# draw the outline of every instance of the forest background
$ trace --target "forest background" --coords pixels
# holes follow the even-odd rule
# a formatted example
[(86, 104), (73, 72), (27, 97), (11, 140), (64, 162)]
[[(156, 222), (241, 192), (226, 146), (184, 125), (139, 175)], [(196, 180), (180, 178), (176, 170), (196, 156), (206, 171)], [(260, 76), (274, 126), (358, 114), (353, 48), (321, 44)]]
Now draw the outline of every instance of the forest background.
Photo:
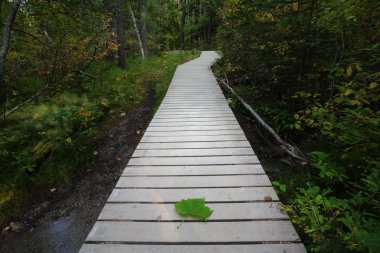
[[(129, 0), (60, 0), (0, 0), (2, 44), (0, 51), (0, 105), (2, 109), (0, 140), (0, 225), (21, 215), (29, 205), (46, 198), (52, 188), (70, 183), (94, 154), (94, 148), (88, 140), (99, 135), (99, 125), (116, 108), (132, 108), (142, 102), (148, 88), (154, 86), (159, 97), (163, 97), (176, 66), (189, 59), (196, 57), (198, 50), (210, 49), (219, 50), (223, 56), (213, 69), (220, 78), (227, 79), (232, 87), (287, 141), (295, 145), (307, 159), (308, 163), (292, 161), (290, 167), (272, 178), (286, 210), (310, 252), (380, 252), (380, 155), (379, 151), (380, 137), (380, 2), (369, 0), (296, 0), (292, 1), (268, 0)], [(240, 107), (233, 96), (231, 106), (239, 112)]]

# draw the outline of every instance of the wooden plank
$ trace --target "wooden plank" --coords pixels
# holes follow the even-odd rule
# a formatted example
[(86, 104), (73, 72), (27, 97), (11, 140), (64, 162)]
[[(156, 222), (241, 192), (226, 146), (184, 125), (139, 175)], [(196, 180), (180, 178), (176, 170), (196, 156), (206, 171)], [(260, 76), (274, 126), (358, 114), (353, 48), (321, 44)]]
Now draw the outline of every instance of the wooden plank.
[(216, 109), (225, 108), (229, 108), (227, 104), (221, 105), (212, 104), (210, 105), (204, 105), (200, 104), (200, 105), (195, 104), (189, 105), (179, 105), (175, 104), (171, 105), (166, 105), (164, 104), (160, 106), (162, 110), (163, 109), (169, 109), (173, 108), (178, 109)]
[(150, 176), (161, 176), (180, 175), (184, 176), (191, 175), (212, 175), (245, 174), (264, 174), (265, 172), (260, 164), (255, 164), (253, 165), (219, 165), (197, 166), (135, 166), (127, 166), (124, 171), (122, 175), (129, 176), (147, 175)]
[(146, 143), (140, 142), (137, 147), (137, 149), (192, 149), (190, 148), (198, 149), (219, 148), (224, 148), (245, 147), (251, 147), (249, 142), (245, 140), (246, 141), (234, 141), (212, 142), (184, 142), (162, 143)]
[[(188, 98), (192, 96), (199, 96), (199, 94), (192, 94), (190, 95), (178, 95), (172, 99), (169, 99), (162, 101), (161, 105), (164, 106), (174, 105), (183, 106), (190, 106), (194, 107), (214, 105), (215, 106), (223, 106), (223, 107), (227, 105), (226, 101), (223, 101), (222, 97), (219, 97), (221, 98), (215, 96), (211, 97), (203, 97), (202, 100), (195, 100), (193, 101), (189, 100), (188, 102)], [(215, 99), (218, 98), (220, 99)]]
[(181, 149), (159, 150), (135, 150), (133, 156), (134, 158), (139, 157), (157, 157), (178, 156), (182, 156), (180, 157), (187, 156), (223, 156), (246, 155), (254, 155), (253, 149), (249, 148), (220, 148), (218, 149)]
[(254, 156), (219, 156), (201, 157), (144, 157), (133, 158), (133, 157), (129, 160), (128, 165), (135, 165), (133, 166), (140, 165), (217, 165), (240, 164), (252, 164), (259, 163), (258, 157)]
[(242, 130), (238, 129), (239, 130), (221, 130), (201, 131), (182, 131), (178, 132), (174, 131), (170, 132), (156, 132), (146, 131), (144, 135), (144, 137), (164, 137), (185, 136), (201, 136), (230, 135), (237, 135), (244, 136), (244, 132)]
[(167, 122), (165, 123), (161, 122), (159, 123), (155, 122), (151, 122), (149, 125), (149, 127), (176, 127), (199, 126), (220, 126), (231, 125), (240, 126), (236, 123), (238, 122), (230, 121), (220, 121), (214, 122), (216, 121), (213, 121), (209, 122)]
[(223, 94), (207, 95), (203, 95), (199, 93), (190, 94), (189, 92), (188, 94), (182, 93), (172, 93), (167, 96), (167, 99), (174, 99), (182, 101), (185, 100), (189, 99), (191, 97), (197, 97), (201, 99), (200, 101), (204, 101), (210, 99), (216, 99), (225, 100), (225, 98)]
[(199, 114), (213, 113), (218, 114), (216, 113), (225, 114), (230, 114), (231, 116), (232, 111), (228, 108), (226, 109), (207, 110), (200, 109), (199, 111), (198, 109), (192, 110), (193, 109), (187, 110), (189, 109), (181, 110), (158, 110), (156, 113), (160, 114), (158, 115), (165, 114), (175, 115), (182, 114), (184, 115)]
[(236, 118), (233, 116), (224, 116), (222, 117), (213, 117), (203, 118), (201, 117), (197, 118), (179, 117), (175, 118), (167, 119), (154, 118), (151, 122), (152, 123), (161, 123), (180, 122), (212, 122), (227, 121), (231, 121), (236, 122)]
[(215, 116), (233, 116), (233, 113), (228, 111), (220, 112), (214, 112), (210, 113), (200, 112), (158, 112), (155, 117), (160, 118), (166, 117), (165, 118), (169, 117), (174, 118), (179, 116), (194, 117), (200, 116), (204, 117)]
[(222, 102), (226, 103), (227, 102), (225, 97), (223, 93), (216, 93), (209, 95), (205, 95), (203, 94), (208, 92), (207, 91), (201, 92), (203, 91), (199, 92), (174, 92), (170, 93), (164, 98), (162, 102), (199, 102), (204, 103), (217, 102), (221, 103)]
[[(221, 90), (219, 89), (210, 88), (206, 88), (206, 89), (191, 90), (187, 89), (172, 89), (167, 92), (167, 95), (169, 96), (165, 96), (165, 99), (167, 99), (171, 97), (171, 95), (176, 95), (181, 94), (185, 95), (189, 94), (198, 93), (203, 94), (201, 95), (206, 96), (215, 97), (226, 100), (224, 99), (226, 98), (219, 96), (223, 94)], [(189, 100), (202, 100), (201, 98), (197, 97), (190, 97)]]
[(274, 200), (278, 200), (276, 193), (272, 187), (261, 187), (249, 188), (243, 187), (241, 188), (206, 188), (184, 189), (179, 190), (177, 189), (114, 189), (109, 197), (108, 202), (137, 202), (141, 203), (152, 202), (162, 203), (171, 202), (177, 202), (182, 199), (193, 198), (205, 198), (207, 202), (250, 202), (265, 201), (267, 196)]
[(151, 143), (170, 142), (209, 142), (230, 141), (242, 141), (247, 140), (245, 136), (243, 135), (222, 135), (220, 136), (185, 136), (165, 137), (154, 137), (144, 136), (141, 140), (142, 143), (148, 143), (153, 142)]
[[(210, 106), (215, 106), (224, 107), (227, 105), (225, 101), (219, 100), (210, 100), (212, 99), (211, 97), (207, 98), (204, 98), (204, 100), (202, 101), (187, 101), (188, 97), (182, 97), (184, 98), (179, 98), (173, 101), (169, 100), (164, 101), (160, 104), (164, 107), (175, 106), (187, 106), (191, 107)], [(190, 96), (199, 96), (196, 94), (192, 95)], [(207, 101), (203, 101), (206, 100), (208, 101), (206, 102)]]
[(252, 244), (248, 245), (244, 244), (230, 245), (216, 245), (218, 244), (210, 245), (134, 245), (112, 244), (84, 244), (79, 253), (127, 253), (131, 252), (136, 253), (201, 253), (308, 253), (302, 243), (288, 243), (284, 244), (278, 243), (280, 244)]
[(192, 114), (188, 115), (186, 114), (168, 115), (157, 115), (157, 117), (155, 117), (155, 120), (159, 120), (170, 119), (170, 120), (175, 119), (190, 119), (194, 118), (215, 119), (219, 119), (232, 118), (235, 116), (231, 113), (232, 114), (223, 113), (225, 114), (215, 114), (203, 115), (199, 113), (200, 114)]
[(164, 127), (156, 126), (158, 127), (152, 126), (150, 126), (147, 130), (147, 131), (152, 132), (160, 132), (165, 131), (174, 132), (179, 131), (177, 132), (186, 131), (201, 131), (220, 130), (234, 130), (241, 129), (239, 125), (216, 125), (214, 126), (184, 126)]
[[(173, 204), (106, 204), (98, 219), (103, 220), (130, 220), (163, 221), (182, 221), (183, 217), (179, 216), (176, 211)], [(263, 203), (214, 203), (206, 205), (213, 209), (213, 213), (208, 220), (211, 221), (236, 220), (236, 219), (243, 220), (249, 220), (280, 219), (288, 219), (288, 217), (285, 213), (281, 211), (281, 203), (273, 203), (265, 202)], [(188, 220), (196, 220), (190, 218)]]
[(159, 123), (155, 122), (151, 122), (149, 125), (149, 127), (154, 126), (209, 126), (234, 125), (238, 125), (238, 124), (235, 119), (235, 121), (220, 121), (214, 122), (216, 121), (204, 122), (164, 122), (166, 123), (161, 122)]
[(186, 112), (184, 111), (195, 112), (208, 112), (223, 111), (227, 111), (231, 112), (231, 108), (226, 106), (227, 107), (220, 108), (222, 107), (216, 108), (181, 108), (174, 109), (170, 108), (159, 108), (157, 112), (161, 112), (163, 111), (167, 112), (172, 111), (181, 111)]
[(204, 105), (200, 104), (200, 105), (195, 104), (189, 105), (183, 105), (179, 104), (167, 105), (163, 104), (160, 106), (162, 110), (163, 109), (178, 108), (178, 109), (182, 108), (183, 109), (204, 109), (221, 108), (229, 108), (227, 104), (225, 103), (220, 105), (216, 104)]
[(185, 95), (176, 97), (172, 99), (169, 99), (162, 101), (161, 105), (164, 106), (174, 105), (185, 106), (207, 106), (211, 105), (218, 106), (227, 106), (226, 102), (222, 98), (216, 99), (218, 97), (212, 96), (214, 97), (205, 97), (201, 99), (203, 100), (188, 100), (189, 97), (194, 96), (198, 96), (198, 94), (195, 94), (186, 96)]
[(295, 230), (289, 221), (259, 221), (237, 222), (213, 222), (207, 223), (203, 222), (189, 223), (185, 223), (178, 229), (180, 222), (157, 222), (153, 223), (147, 222), (116, 222), (105, 221), (96, 223), (85, 241), (98, 241), (117, 242), (121, 241), (128, 242), (147, 242), (152, 243), (156, 242), (185, 243), (191, 243), (210, 242), (214, 243), (221, 242), (257, 242), (292, 241), (297, 242), (300, 240)]
[(201, 187), (205, 188), (220, 187), (243, 187), (272, 186), (267, 175), (224, 175), (222, 176), (203, 176), (169, 177), (121, 177), (117, 183), (115, 187), (118, 188), (194, 188)]

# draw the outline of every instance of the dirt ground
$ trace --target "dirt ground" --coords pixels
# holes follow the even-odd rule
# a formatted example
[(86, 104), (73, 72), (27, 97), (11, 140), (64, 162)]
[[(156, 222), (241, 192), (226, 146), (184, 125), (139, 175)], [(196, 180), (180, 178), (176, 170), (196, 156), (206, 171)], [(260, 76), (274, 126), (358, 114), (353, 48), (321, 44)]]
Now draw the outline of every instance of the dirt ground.
[(104, 135), (93, 142), (98, 146), (97, 153), (86, 171), (77, 177), (71, 185), (64, 189), (57, 189), (53, 198), (36, 206), (26, 215), (22, 221), (26, 226), (24, 231), (17, 233), (0, 231), (0, 253), (28, 253), (32, 252), (45, 253), (77, 253), (101, 211), (101, 210), (138, 143), (152, 116), (153, 109), (156, 104), (155, 90), (151, 89), (141, 105), (124, 114), (123, 110), (111, 112), (107, 120), (101, 127)]
[[(101, 210), (139, 141), (152, 116), (153, 108), (156, 103), (155, 92), (151, 90), (140, 107), (136, 108), (122, 116), (122, 112), (115, 112), (111, 114), (110, 119), (103, 127), (104, 136), (96, 142), (99, 144), (98, 153), (91, 165), (72, 185), (70, 189), (57, 189), (57, 197), (39, 205), (26, 215), (23, 222), (27, 224), (25, 231), (19, 233), (7, 232), (0, 235), (0, 253), (25, 253), (29, 252), (50, 253), (77, 253)], [(235, 114), (246, 135), (261, 161), (266, 172), (271, 176), (275, 175), (286, 166), (281, 156), (274, 147), (264, 141), (250, 117), (238, 111)]]

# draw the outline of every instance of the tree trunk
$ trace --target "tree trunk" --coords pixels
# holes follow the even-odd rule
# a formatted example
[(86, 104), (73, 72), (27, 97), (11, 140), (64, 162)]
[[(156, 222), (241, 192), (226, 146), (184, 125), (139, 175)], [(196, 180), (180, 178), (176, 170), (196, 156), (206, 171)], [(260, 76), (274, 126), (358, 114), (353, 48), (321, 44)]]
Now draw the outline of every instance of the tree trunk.
[(116, 29), (118, 48), (118, 66), (123, 69), (126, 68), (126, 54), (125, 50), (126, 36), (126, 28), (125, 21), (122, 14), (122, 9), (120, 4), (117, 4), (116, 16)]
[(147, 28), (146, 23), (143, 16), (141, 17), (140, 26), (141, 26), (140, 31), (142, 45), (144, 52), (145, 57), (149, 56), (148, 55), (147, 40)]
[(311, 49), (309, 45), (306, 45), (312, 41), (310, 37), (312, 36), (312, 25), (314, 17), (314, 13), (316, 8), (316, 0), (312, 0), (310, 6), (309, 11), (309, 15), (305, 30), (305, 34), (303, 39), (304, 39), (306, 44), (304, 47), (301, 60), (301, 65), (300, 69), (299, 78), (302, 79), (305, 72), (306, 74), (307, 72), (308, 67), (309, 67), (307, 62), (310, 57), (309, 58)]
[[(110, 37), (108, 42), (107, 40), (107, 48), (109, 44), (116, 44), (117, 46), (117, 36), (113, 31), (116, 31), (116, 26), (117, 28), (116, 21), (116, 17), (115, 13), (112, 17), (112, 19), (108, 24), (108, 29), (112, 32)], [(115, 60), (116, 56), (116, 51), (112, 49), (113, 50), (108, 50), (107, 54), (105, 57), (105, 59), (112, 62)]]
[(147, 36), (147, 25), (145, 20), (145, 16), (147, 11), (147, 9), (145, 1), (139, 1), (140, 17), (140, 34), (145, 57), (148, 57), (148, 53)]
[(187, 13), (186, 7), (187, 5), (187, 0), (183, 0), (181, 1), (182, 13), (181, 21), (180, 34), (180, 47), (182, 51), (184, 49), (185, 33), (185, 28)]
[(21, 2), (21, 0), (13, 0), (11, 8), (3, 28), (3, 35), (1, 47), (0, 52), (0, 99), (2, 99), (5, 93), (5, 82), (4, 78), (5, 62), (9, 47), (12, 27), (14, 23), (15, 18)]
[(140, 48), (142, 59), (145, 59), (146, 58), (144, 49), (143, 44), (141, 39), (139, 30), (137, 24), (132, 8), (129, 5), (129, 10), (133, 23), (137, 38), (138, 38), (138, 40)]

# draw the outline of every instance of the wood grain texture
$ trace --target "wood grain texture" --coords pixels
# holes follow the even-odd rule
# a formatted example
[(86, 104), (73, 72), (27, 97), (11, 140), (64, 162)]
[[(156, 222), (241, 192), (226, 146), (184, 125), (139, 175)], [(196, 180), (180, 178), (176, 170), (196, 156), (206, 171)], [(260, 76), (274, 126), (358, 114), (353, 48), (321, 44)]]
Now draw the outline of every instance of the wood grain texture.
[(240, 188), (211, 188), (179, 189), (114, 189), (107, 202), (153, 202), (157, 203), (176, 202), (180, 201), (182, 199), (201, 198), (205, 198), (207, 202), (250, 202), (265, 201), (269, 198), (271, 200), (279, 200), (277, 195), (272, 187), (257, 187), (253, 188), (245, 187)]
[(203, 222), (189, 223), (183, 223), (179, 229), (180, 222), (122, 222), (100, 221), (95, 224), (86, 241), (97, 241), (118, 242), (122, 241), (129, 242), (151, 242), (186, 243), (206, 243), (241, 242), (258, 242), (291, 241), (298, 242), (299, 238), (290, 221), (259, 221), (237, 222), (211, 222), (207, 223)]
[(177, 177), (121, 177), (117, 183), (115, 187), (118, 188), (122, 187), (137, 188), (178, 188), (201, 187), (238, 187), (261, 186), (271, 186), (269, 179), (266, 175), (227, 175), (219, 176), (215, 176), (201, 177), (197, 176)]
[(136, 253), (306, 253), (305, 247), (300, 243), (292, 243), (290, 244), (269, 244), (235, 245), (216, 245), (218, 244), (210, 245), (131, 245), (109, 244), (84, 244), (80, 252), (81, 253), (127, 253), (131, 252)]
[(168, 176), (175, 175), (185, 176), (198, 175), (222, 175), (251, 174), (264, 174), (265, 172), (260, 164), (248, 165), (211, 165), (197, 166), (193, 165), (187, 166), (182, 165), (178, 166), (127, 166), (122, 174), (125, 176), (131, 175), (132, 176)]
[[(183, 217), (179, 216), (176, 212), (174, 206), (171, 204), (119, 204), (106, 204), (102, 212), (98, 218), (102, 220), (133, 220), (162, 221), (182, 221)], [(288, 219), (287, 215), (281, 211), (281, 203), (217, 203), (207, 205), (214, 211), (208, 220), (211, 221), (232, 220), (236, 220), (237, 216), (240, 220), (269, 219)], [(194, 218), (187, 218), (191, 220), (197, 220)]]

